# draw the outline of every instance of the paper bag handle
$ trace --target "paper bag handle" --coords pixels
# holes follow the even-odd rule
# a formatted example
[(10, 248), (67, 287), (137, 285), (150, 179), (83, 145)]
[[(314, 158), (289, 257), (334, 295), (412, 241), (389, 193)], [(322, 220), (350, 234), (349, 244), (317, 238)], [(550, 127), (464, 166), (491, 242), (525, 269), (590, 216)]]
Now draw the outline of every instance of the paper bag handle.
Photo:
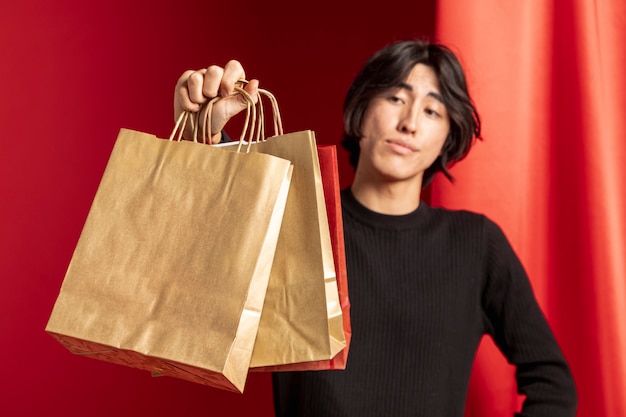
[[(267, 90), (259, 88), (258, 90), (259, 96), (259, 103), (262, 103), (261, 97), (264, 96), (268, 98), (272, 106), (273, 121), (274, 127), (274, 134), (275, 136), (284, 134), (283, 133), (282, 118), (279, 109), (277, 100), (273, 94)], [(260, 136), (262, 141), (266, 140), (265, 135), (263, 130)]]
[[(245, 141), (246, 132), (248, 132), (248, 136), (246, 152), (250, 152), (250, 144), (252, 143), (254, 136), (254, 131), (257, 120), (257, 114), (255, 110), (255, 105), (252, 96), (246, 91), (243, 88), (236, 86), (233, 94), (241, 94), (245, 99), (247, 103), (247, 113), (239, 140), (237, 151), (241, 152), (242, 145)], [(203, 143), (207, 144), (207, 136), (206, 132), (210, 132), (212, 108), (213, 104), (222, 98), (218, 96), (210, 100), (206, 105), (206, 110), (204, 113), (202, 136)]]
[[(202, 105), (200, 111), (196, 112), (184, 111), (180, 114), (170, 135), (169, 140), (181, 141), (185, 126), (190, 122), (193, 132), (193, 142), (198, 142), (198, 130), (200, 125), (199, 116), (204, 114), (202, 134), (202, 143), (207, 145), (207, 128), (210, 132), (211, 115), (213, 104), (222, 98), (218, 96), (210, 100)], [(248, 132), (248, 146), (246, 152), (249, 152), (249, 145), (252, 141), (254, 137), (254, 131), (257, 118), (256, 111), (252, 111), (255, 107), (253, 99), (247, 91), (240, 87), (236, 86), (234, 94), (240, 94), (245, 98), (247, 105), (246, 112), (246, 116), (242, 130), (237, 151), (240, 152), (247, 132)]]
[[(267, 98), (271, 104), (274, 130), (274, 136), (283, 134), (282, 120), (277, 100), (273, 94), (267, 90), (259, 88), (257, 95), (258, 98), (256, 107), (251, 97), (243, 88), (235, 87), (235, 94), (239, 93), (244, 95), (248, 101), (255, 109), (256, 114), (252, 114), (253, 122), (256, 116), (256, 123), (253, 123), (250, 132), (251, 134), (256, 126), (256, 132), (253, 136), (249, 134), (248, 144), (266, 140), (265, 133), (265, 115), (263, 101), (263, 97)], [(205, 114), (204, 127), (203, 131), (206, 132), (211, 120), (207, 119)], [(241, 85), (245, 85), (249, 82), (245, 79), (241, 79), (236, 82)], [(244, 136), (243, 133), (240, 140), (240, 147)], [(214, 101), (220, 100), (220, 97), (216, 97)], [(210, 117), (210, 112), (205, 113)], [(249, 150), (249, 145), (247, 149)]]

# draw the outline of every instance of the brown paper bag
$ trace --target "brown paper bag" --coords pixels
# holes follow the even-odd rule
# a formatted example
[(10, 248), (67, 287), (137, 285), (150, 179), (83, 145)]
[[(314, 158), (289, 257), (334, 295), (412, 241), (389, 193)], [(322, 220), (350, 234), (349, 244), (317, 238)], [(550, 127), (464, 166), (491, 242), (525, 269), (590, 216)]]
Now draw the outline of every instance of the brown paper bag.
[(198, 143), (169, 141), (144, 133), (121, 129), (64, 280), (46, 330), (74, 353), (234, 391), (243, 392), (287, 197), (292, 169), (290, 161), (264, 154), (231, 152)]
[[(252, 143), (250, 149), (254, 152), (272, 155), (292, 161), (294, 167), (292, 180), (269, 283), (251, 363), (252, 368), (331, 359), (345, 348), (346, 344), (334, 262), (319, 161), (314, 131), (305, 131), (283, 134), (277, 104), (270, 92), (260, 91), (271, 99), (277, 135), (266, 140), (262, 139)], [(224, 145), (226, 149), (234, 147), (233, 143)], [(263, 116), (258, 120), (262, 127)]]
[(350, 303), (348, 293), (348, 288), (344, 241), (340, 190), (336, 146), (332, 145), (317, 145), (317, 152), (321, 170), (328, 221), (337, 281), (338, 292), (342, 314), (343, 328), (346, 342), (346, 346), (336, 355), (330, 359), (286, 364), (252, 368), (253, 371), (267, 372), (288, 371), (321, 370), (341, 370), (346, 368), (351, 338)]

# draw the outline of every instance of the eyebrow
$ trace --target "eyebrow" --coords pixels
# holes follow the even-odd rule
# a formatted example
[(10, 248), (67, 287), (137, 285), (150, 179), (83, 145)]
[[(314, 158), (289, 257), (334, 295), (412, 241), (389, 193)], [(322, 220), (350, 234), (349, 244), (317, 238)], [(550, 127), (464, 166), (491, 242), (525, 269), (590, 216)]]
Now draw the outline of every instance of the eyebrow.
[[(433, 91), (431, 91), (426, 95), (433, 98), (445, 105), (444, 100), (441, 94), (438, 93)], [(400, 88), (412, 92), (414, 91), (412, 86), (406, 83), (401, 83), (397, 86)]]

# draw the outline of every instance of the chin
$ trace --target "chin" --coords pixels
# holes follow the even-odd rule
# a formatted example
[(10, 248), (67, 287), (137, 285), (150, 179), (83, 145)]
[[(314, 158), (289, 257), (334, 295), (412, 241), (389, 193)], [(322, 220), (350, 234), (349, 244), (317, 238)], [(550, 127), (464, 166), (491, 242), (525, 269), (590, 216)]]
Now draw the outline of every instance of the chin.
[(401, 171), (390, 171), (388, 170), (384, 172), (380, 172), (380, 177), (386, 182), (421, 182), (421, 177), (420, 173)]

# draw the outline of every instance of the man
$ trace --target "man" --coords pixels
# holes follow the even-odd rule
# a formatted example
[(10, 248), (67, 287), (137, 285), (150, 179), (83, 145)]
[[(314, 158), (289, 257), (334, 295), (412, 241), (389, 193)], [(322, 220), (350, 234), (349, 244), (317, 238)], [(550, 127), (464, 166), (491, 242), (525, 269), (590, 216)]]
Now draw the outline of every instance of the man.
[[(499, 227), (481, 214), (433, 208), (421, 201), (421, 190), (438, 171), (451, 178), (447, 168), (467, 155), (475, 138), (480, 137), (480, 119), (468, 93), (464, 73), (456, 56), (446, 46), (419, 41), (404, 41), (387, 46), (370, 58), (350, 87), (344, 105), (344, 146), (351, 154), (350, 159), (356, 170), (353, 185), (342, 192), (346, 258), (351, 304), (352, 340), (346, 371), (283, 372), (274, 374), (275, 407), (277, 416), (378, 416), (463, 416), (468, 383), (475, 353), (482, 336), (489, 333), (516, 371), (519, 392), (526, 395), (521, 416), (575, 416), (577, 396), (570, 370), (536, 301), (525, 271)], [(184, 73), (177, 83), (174, 112), (197, 111), (209, 97), (222, 96), (213, 109), (211, 132), (212, 142), (220, 142), (227, 121), (246, 106), (239, 96), (231, 96), (236, 80), (246, 78), (240, 63), (232, 60), (223, 68), (215, 66)], [(253, 80), (244, 88), (254, 97), (259, 81)]]

